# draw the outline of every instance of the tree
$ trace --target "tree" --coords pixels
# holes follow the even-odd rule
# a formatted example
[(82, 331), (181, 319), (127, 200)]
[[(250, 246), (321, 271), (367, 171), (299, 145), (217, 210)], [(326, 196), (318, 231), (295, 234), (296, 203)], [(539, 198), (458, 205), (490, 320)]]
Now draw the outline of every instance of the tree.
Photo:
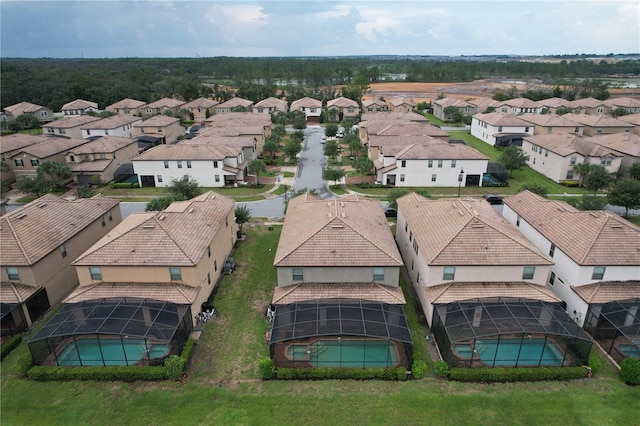
[(47, 160), (39, 164), (37, 170), (37, 174), (42, 176), (44, 180), (49, 182), (53, 188), (62, 188), (65, 180), (71, 178), (72, 174), (71, 169), (65, 164), (57, 161)]
[(448, 106), (443, 109), (444, 114), (446, 119), (448, 117), (447, 121), (454, 122), (460, 122), (462, 117), (462, 115), (459, 109), (454, 106)]
[(521, 147), (513, 145), (510, 145), (504, 149), (499, 159), (499, 161), (506, 169), (510, 171), (509, 177), (511, 177), (513, 170), (519, 170), (526, 165), (529, 158), (529, 156), (524, 153)]
[(355, 134), (350, 134), (345, 138), (345, 142), (347, 142), (350, 150), (350, 155), (355, 158), (358, 158), (365, 149), (360, 140)]
[(630, 179), (622, 179), (613, 184), (607, 196), (609, 204), (625, 207), (625, 217), (628, 217), (629, 209), (636, 209), (640, 208), (640, 180)]
[(276, 124), (272, 130), (272, 135), (276, 136), (278, 139), (279, 140), (286, 134), (286, 130), (283, 124)]
[(361, 182), (365, 181), (364, 180), (364, 176), (370, 173), (374, 167), (374, 163), (369, 157), (363, 156), (358, 158), (357, 158), (354, 164), (354, 167), (362, 177)]
[(338, 121), (339, 113), (338, 109), (334, 107), (332, 107), (327, 110), (327, 117), (329, 122), (334, 122)]
[(354, 124), (353, 120), (350, 118), (344, 118), (341, 123), (345, 130), (345, 134), (347, 135), (351, 133), (352, 133), (353, 128)]
[(548, 188), (545, 186), (541, 184), (533, 183), (528, 183), (523, 185), (519, 188), (519, 192), (523, 191), (528, 190), (534, 193), (543, 197), (546, 197), (548, 193)]
[(242, 205), (235, 208), (235, 212), (236, 222), (239, 226), (240, 235), (242, 231), (243, 224), (248, 222), (252, 216), (251, 208), (250, 210), (246, 205)]
[(177, 201), (183, 201), (183, 198), (176, 199), (174, 195), (169, 195), (161, 197), (155, 198), (148, 202), (145, 211), (161, 211), (166, 209), (172, 202)]
[(261, 172), (266, 172), (266, 166), (263, 160), (259, 159), (253, 159), (248, 165), (248, 171), (256, 176), (256, 186), (260, 186), (259, 180), (259, 176)]
[(333, 167), (327, 167), (323, 172), (323, 179), (329, 181), (334, 181), (337, 185), (337, 182), (343, 178), (346, 174), (345, 170), (341, 168)]
[(592, 165), (590, 163), (585, 162), (574, 165), (573, 169), (573, 173), (578, 175), (579, 178), (578, 183), (581, 188), (583, 185), (584, 177), (588, 174), (590, 169)]
[(622, 107), (618, 107), (613, 111), (611, 112), (611, 116), (616, 117), (628, 115), (632, 114), (627, 110), (628, 109)]
[(306, 118), (303, 113), (302, 115), (296, 115), (293, 121), (292, 125), (294, 129), (301, 130), (306, 128), (307, 126), (306, 122)]
[(19, 176), (16, 180), (16, 187), (20, 192), (28, 194), (34, 194), (38, 197), (47, 192), (51, 189), (51, 184), (45, 180), (41, 174), (37, 174), (34, 176)]
[(271, 135), (266, 138), (264, 143), (263, 150), (269, 153), (270, 155), (269, 162), (271, 163), (276, 154), (280, 149), (279, 139), (273, 135)]
[(635, 162), (629, 169), (629, 175), (630, 175), (632, 179), (640, 180), (640, 162)]
[(176, 179), (171, 179), (171, 184), (168, 188), (169, 193), (174, 196), (174, 199), (188, 200), (193, 198), (201, 194), (201, 189), (198, 185), (197, 181), (193, 179), (188, 175), (184, 175), (182, 178)]
[(338, 125), (335, 123), (329, 123), (325, 128), (325, 135), (328, 137), (335, 137), (337, 133), (338, 129)]
[(335, 140), (328, 140), (325, 145), (324, 148), (324, 154), (329, 157), (329, 158), (334, 159), (337, 157), (338, 153), (338, 146)]
[(292, 138), (286, 144), (284, 148), (284, 152), (287, 157), (291, 162), (295, 163), (297, 156), (302, 150), (302, 146), (301, 142), (297, 141), (296, 139)]
[(397, 209), (397, 199), (409, 193), (409, 190), (405, 188), (393, 188), (387, 195), (388, 206), (391, 208)]
[(611, 178), (605, 167), (601, 165), (597, 164), (591, 164), (591, 166), (588, 171), (588, 172), (584, 178), (584, 184), (586, 189), (593, 190), (594, 196), (597, 191), (606, 188), (611, 182)]

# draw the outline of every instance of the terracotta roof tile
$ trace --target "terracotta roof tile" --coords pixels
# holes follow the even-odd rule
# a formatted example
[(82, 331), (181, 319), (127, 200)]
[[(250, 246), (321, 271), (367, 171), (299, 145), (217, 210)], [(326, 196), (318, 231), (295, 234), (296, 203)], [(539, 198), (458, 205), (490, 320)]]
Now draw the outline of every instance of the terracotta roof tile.
[(147, 103), (146, 107), (154, 109), (161, 108), (174, 108), (185, 104), (185, 102), (177, 99), (171, 98), (163, 98), (148, 104)]
[(0, 299), (3, 304), (12, 304), (17, 305), (25, 302), (38, 291), (41, 287), (32, 286), (21, 283), (8, 281), (8, 282), (0, 282)]
[(113, 129), (129, 124), (137, 122), (143, 120), (139, 117), (135, 116), (124, 116), (116, 115), (89, 123), (80, 128), (83, 130), (102, 129)]
[(322, 108), (322, 101), (309, 97), (305, 97), (294, 101), (290, 104), (290, 108), (292, 111), (297, 110), (301, 108), (311, 108), (313, 107), (318, 108)]
[(131, 109), (135, 109), (145, 105), (146, 103), (142, 101), (137, 100), (128, 98), (125, 98), (106, 107), (106, 110), (122, 109), (127, 108)]
[(283, 287), (275, 287), (272, 303), (276, 305), (284, 305), (303, 302), (340, 299), (347, 300), (356, 300), (401, 305), (407, 304), (406, 303), (401, 287), (392, 287), (386, 286), (376, 283), (306, 283)]
[(77, 303), (85, 301), (106, 298), (120, 298), (125, 297), (138, 298), (142, 299), (146, 298), (170, 302), (178, 304), (193, 304), (195, 301), (201, 288), (173, 283), (143, 283), (103, 282), (101, 283), (78, 287), (65, 299), (63, 303)]
[(616, 301), (620, 301), (629, 299), (640, 298), (640, 281), (604, 281), (581, 286), (571, 286), (575, 293), (579, 296), (586, 302), (590, 304), (601, 304)]
[(546, 302), (558, 302), (560, 301), (554, 293), (545, 286), (524, 282), (453, 282), (430, 287), (424, 287), (424, 291), (432, 304), (445, 304), (460, 301), (487, 298), (522, 298), (545, 301)]

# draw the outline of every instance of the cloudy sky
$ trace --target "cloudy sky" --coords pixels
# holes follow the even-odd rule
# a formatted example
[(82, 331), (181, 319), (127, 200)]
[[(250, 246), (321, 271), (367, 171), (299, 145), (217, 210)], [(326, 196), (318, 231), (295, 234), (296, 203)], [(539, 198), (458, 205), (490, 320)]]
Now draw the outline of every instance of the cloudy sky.
[(640, 1), (557, 1), (553, 0), (539, 1), (504, 0), (486, 1), (427, 0), (417, 1), (294, 1), (272, 0), (247, 2), (243, 1), (198, 1), (93, 0), (67, 1), (0, 0), (0, 57), (83, 57), (87, 58), (120, 57), (299, 56), (333, 56), (386, 54), (409, 55), (452, 55), (510, 54), (539, 55), (589, 53), (640, 53)]

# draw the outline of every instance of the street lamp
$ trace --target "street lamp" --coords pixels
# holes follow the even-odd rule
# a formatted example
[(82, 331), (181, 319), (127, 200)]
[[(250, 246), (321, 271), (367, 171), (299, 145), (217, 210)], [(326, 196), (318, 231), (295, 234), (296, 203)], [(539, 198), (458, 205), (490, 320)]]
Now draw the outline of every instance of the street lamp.
[(459, 187), (458, 188), (458, 199), (460, 196), (461, 188), (461, 184), (463, 179), (464, 171), (462, 167), (458, 176)]
[(284, 191), (285, 189), (284, 196), (284, 200), (286, 204), (287, 201), (287, 186), (288, 185), (284, 184)]

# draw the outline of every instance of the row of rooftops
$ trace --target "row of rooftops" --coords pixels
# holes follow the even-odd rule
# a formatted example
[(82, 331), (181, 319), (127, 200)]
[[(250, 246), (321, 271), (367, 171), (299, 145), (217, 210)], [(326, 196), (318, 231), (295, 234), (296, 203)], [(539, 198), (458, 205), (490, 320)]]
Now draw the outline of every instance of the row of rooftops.
[(473, 115), (474, 119), (493, 126), (514, 127), (530, 127), (533, 125), (544, 127), (565, 127), (569, 128), (582, 127), (633, 127), (640, 124), (640, 113), (632, 114), (625, 116), (621, 116), (616, 118), (605, 114), (595, 114), (591, 115), (571, 113), (562, 115), (552, 114), (541, 114), (529, 113), (516, 115), (499, 112), (492, 112), (490, 113), (480, 113)]
[(592, 109), (601, 107), (611, 110), (621, 108), (633, 110), (640, 110), (640, 99), (628, 97), (611, 98), (603, 101), (591, 97), (579, 99), (571, 101), (561, 98), (555, 97), (535, 101), (525, 98), (520, 97), (502, 101), (498, 101), (485, 97), (474, 98), (465, 100), (452, 97), (447, 97), (434, 100), (433, 103), (443, 108), (450, 106), (461, 108), (469, 107), (476, 108), (480, 111), (485, 111), (489, 107), (493, 107), (499, 109), (504, 106), (519, 109), (523, 108), (536, 109), (548, 108), (549, 109), (566, 108), (577, 109)]

